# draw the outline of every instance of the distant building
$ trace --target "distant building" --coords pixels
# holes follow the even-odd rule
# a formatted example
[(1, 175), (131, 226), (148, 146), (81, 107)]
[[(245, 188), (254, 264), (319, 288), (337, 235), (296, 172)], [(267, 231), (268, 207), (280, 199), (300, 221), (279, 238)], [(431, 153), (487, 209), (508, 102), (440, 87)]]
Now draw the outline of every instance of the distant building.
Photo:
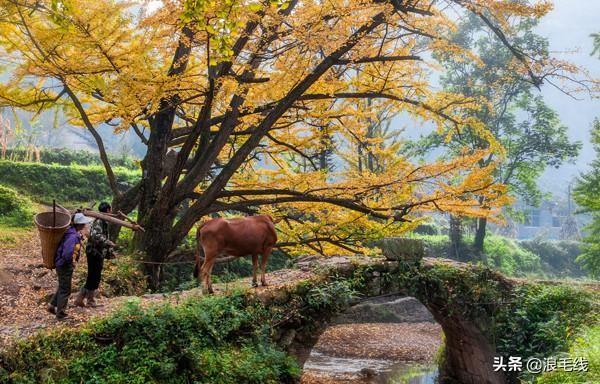
[(545, 200), (537, 207), (529, 206), (522, 203), (517, 203), (515, 207), (522, 215), (522, 221), (516, 223), (516, 237), (519, 239), (529, 239), (540, 236), (549, 239), (553, 239), (578, 238), (580, 225), (576, 219), (572, 215), (572, 208), (568, 204)]

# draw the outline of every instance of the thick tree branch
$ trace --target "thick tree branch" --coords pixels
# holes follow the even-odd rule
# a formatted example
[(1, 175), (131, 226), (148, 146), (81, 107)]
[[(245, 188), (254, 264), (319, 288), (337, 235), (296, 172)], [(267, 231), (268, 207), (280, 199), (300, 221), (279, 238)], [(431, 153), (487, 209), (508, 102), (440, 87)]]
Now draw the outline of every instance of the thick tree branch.
[(370, 92), (339, 92), (332, 94), (306, 94), (301, 96), (298, 100), (318, 100), (333, 99), (356, 98), (376, 99), (380, 98), (393, 100), (413, 105), (424, 109), (440, 116), (456, 125), (460, 124), (456, 119), (439, 109), (434, 108), (423, 102), (386, 93), (369, 91)]
[(336, 62), (336, 65), (363, 64), (361, 63), (389, 62), (402, 61), (420, 61), (421, 57), (413, 55), (409, 55), (405, 56), (389, 56), (369, 57), (357, 59), (341, 59)]
[(100, 135), (94, 127), (80, 101), (64, 80), (62, 79), (65, 91), (72, 101), (75, 107), (78, 111), (86, 127), (93, 137), (97, 144), (101, 160), (105, 169), (111, 190), (116, 197), (120, 196), (121, 192), (119, 191), (115, 175), (110, 164), (103, 141)]
[[(249, 88), (243, 86), (240, 92), (233, 95), (228, 109), (229, 111), (225, 116), (216, 135), (203, 153), (199, 154), (195, 164), (189, 171), (185, 178), (178, 184), (173, 203), (175, 205), (182, 201), (184, 195), (191, 190), (206, 177), (218, 155), (227, 142), (229, 136), (234, 130), (238, 123), (242, 106)], [(247, 64), (248, 67), (241, 76), (246, 79), (254, 78), (254, 71), (260, 66), (259, 54), (262, 50), (267, 48), (277, 37), (277, 31), (281, 24), (277, 24), (269, 27), (259, 41)], [(284, 10), (280, 10), (279, 14), (283, 16), (289, 15), (298, 1), (294, 0)], [(222, 68), (221, 73), (228, 73), (230, 69)]]
[(202, 198), (195, 202), (175, 226), (175, 233), (187, 233), (194, 224), (199, 214), (206, 210), (225, 186), (231, 177), (260, 142), (266, 133), (289, 108), (326, 72), (345, 54), (349, 51), (362, 39), (385, 21), (385, 15), (383, 12), (376, 15), (368, 22), (360, 27), (349, 37), (347, 41), (320, 62), (313, 71), (294, 87), (262, 121), (258, 126), (255, 133), (251, 135), (235, 154), (206, 190), (203, 194)]

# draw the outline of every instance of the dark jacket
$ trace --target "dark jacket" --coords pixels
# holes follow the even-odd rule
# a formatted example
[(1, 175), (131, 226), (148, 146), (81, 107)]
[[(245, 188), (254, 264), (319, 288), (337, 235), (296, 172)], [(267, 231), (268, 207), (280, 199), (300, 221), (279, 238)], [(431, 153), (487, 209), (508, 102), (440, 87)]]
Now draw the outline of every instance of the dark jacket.
[(87, 243), (86, 252), (87, 255), (92, 255), (98, 257), (107, 258), (110, 254), (112, 250), (110, 245), (110, 241), (108, 228), (108, 224), (105, 220), (96, 219), (93, 223), (90, 232), (90, 236)]
[(68, 228), (60, 242), (55, 256), (55, 265), (57, 268), (65, 266), (72, 263), (74, 258), (79, 259), (80, 254), (82, 247), (82, 239), (81, 235), (77, 232), (75, 228), (71, 226)]

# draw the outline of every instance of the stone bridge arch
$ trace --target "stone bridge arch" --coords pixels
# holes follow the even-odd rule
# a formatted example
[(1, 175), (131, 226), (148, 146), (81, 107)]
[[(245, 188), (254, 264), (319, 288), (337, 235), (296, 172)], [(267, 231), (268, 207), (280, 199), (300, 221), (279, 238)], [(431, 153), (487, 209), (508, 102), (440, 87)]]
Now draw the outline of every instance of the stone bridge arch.
[[(492, 366), (496, 353), (493, 328), (494, 303), (498, 301), (498, 296), (509, 295), (512, 284), (500, 274), (488, 269), (444, 259), (423, 258), (418, 245), (412, 244), (408, 249), (413, 248), (410, 252), (399, 251), (407, 248), (403, 239), (387, 241), (398, 241), (404, 244), (387, 251), (385, 258), (368, 258), (336, 257), (324, 259), (315, 257), (302, 259), (298, 265), (305, 271), (314, 273), (314, 278), (294, 283), (285, 288), (256, 293), (260, 300), (274, 311), (281, 310), (287, 313), (274, 329), (273, 338), (277, 343), (304, 363), (310, 351), (331, 319), (351, 304), (336, 293), (336, 285), (346, 284), (365, 298), (398, 293), (417, 298), (430, 312), (443, 329), (445, 336), (445, 358), (440, 370), (440, 377), (446, 382), (456, 382), (466, 384), (499, 384), (508, 382), (504, 372), (494, 372)], [(314, 307), (296, 299), (316, 295), (327, 295), (326, 290), (331, 288), (329, 303)], [(337, 294), (341, 303), (334, 303)]]

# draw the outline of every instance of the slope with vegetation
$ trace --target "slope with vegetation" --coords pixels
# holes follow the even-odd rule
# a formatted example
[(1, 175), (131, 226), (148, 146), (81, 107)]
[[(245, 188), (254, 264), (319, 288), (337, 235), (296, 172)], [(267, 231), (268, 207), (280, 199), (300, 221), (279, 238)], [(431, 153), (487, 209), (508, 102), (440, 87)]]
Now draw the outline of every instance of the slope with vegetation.
[[(586, 276), (586, 271), (582, 270), (581, 266), (576, 260), (581, 252), (581, 243), (575, 241), (555, 240), (547, 240), (539, 238), (528, 240), (518, 240), (495, 235), (490, 235), (485, 238), (483, 253), (475, 252), (468, 246), (461, 248), (459, 253), (461, 261), (474, 261), (490, 267), (495, 268), (510, 276), (522, 277), (555, 278), (582, 278)], [(456, 259), (456, 254), (448, 235), (414, 235), (412, 236), (423, 240), (428, 255), (432, 257), (442, 257)]]
[[(0, 185), (12, 188), (20, 193), (38, 201), (48, 204), (54, 199), (60, 203), (67, 203), (74, 202), (87, 203), (106, 199), (110, 199), (111, 191), (105, 178), (103, 168), (98, 165), (84, 165), (74, 164), (66, 165), (20, 162), (0, 160), (0, 173), (2, 177)], [(124, 189), (140, 180), (139, 171), (123, 168), (115, 168), (115, 173), (118, 184)]]

